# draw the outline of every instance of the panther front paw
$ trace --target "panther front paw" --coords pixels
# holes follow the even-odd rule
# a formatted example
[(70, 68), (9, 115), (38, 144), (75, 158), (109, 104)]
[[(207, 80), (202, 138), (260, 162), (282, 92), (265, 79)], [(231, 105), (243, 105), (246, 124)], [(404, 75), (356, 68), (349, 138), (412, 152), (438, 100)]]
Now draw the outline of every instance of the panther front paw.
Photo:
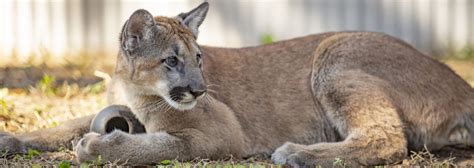
[(272, 155), (271, 158), (274, 163), (279, 164), (289, 164), (293, 166), (298, 166), (296, 165), (292, 165), (294, 164), (292, 155), (301, 150), (303, 150), (303, 145), (300, 145), (289, 142), (286, 142), (285, 144), (278, 148), (276, 150)]
[(79, 140), (75, 148), (76, 155), (78, 162), (83, 163), (81, 162), (89, 161), (93, 161), (97, 160), (98, 156), (100, 155), (99, 151), (99, 147), (101, 139), (100, 134), (92, 132), (87, 134), (80, 140)]
[(14, 136), (12, 134), (5, 132), (1, 132), (0, 130), (0, 155), (6, 155), (22, 153), (26, 153), (26, 148), (23, 142), (22, 142)]

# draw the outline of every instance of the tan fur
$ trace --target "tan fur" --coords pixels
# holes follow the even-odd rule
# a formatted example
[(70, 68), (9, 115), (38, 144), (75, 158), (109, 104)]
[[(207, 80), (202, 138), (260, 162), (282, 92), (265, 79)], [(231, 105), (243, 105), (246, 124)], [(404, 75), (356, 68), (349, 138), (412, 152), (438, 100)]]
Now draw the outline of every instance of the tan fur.
[[(202, 70), (207, 86), (207, 95), (198, 99), (197, 105), (190, 110), (181, 110), (171, 107), (160, 95), (163, 90), (153, 89), (157, 82), (167, 79), (160, 60), (168, 56), (159, 52), (151, 56), (136, 57), (130, 63), (122, 49), (119, 55), (113, 82), (111, 86), (109, 98), (111, 104), (127, 104), (146, 127), (147, 134), (130, 135), (118, 130), (107, 135), (88, 134), (78, 143), (77, 152), (79, 161), (93, 160), (100, 155), (103, 160), (112, 161), (118, 160), (132, 164), (151, 164), (166, 159), (190, 160), (197, 157), (202, 158), (220, 159), (232, 155), (239, 158), (260, 154), (271, 155), (273, 162), (298, 166), (322, 165), (330, 167), (337, 157), (352, 165), (376, 165), (397, 162), (407, 155), (408, 150), (419, 150), (425, 146), (434, 151), (445, 146), (472, 146), (474, 142), (474, 89), (445, 65), (419, 52), (409, 45), (395, 38), (380, 33), (360, 32), (336, 32), (313, 35), (262, 46), (235, 49), (208, 47), (195, 48), (196, 31), (189, 31), (176, 19), (155, 17), (155, 22), (163, 28), (156, 36), (156, 47), (166, 51), (171, 43), (184, 43), (183, 60), (194, 60), (196, 53), (202, 52)], [(191, 61), (185, 65), (192, 69), (198, 66), (197, 61)]]

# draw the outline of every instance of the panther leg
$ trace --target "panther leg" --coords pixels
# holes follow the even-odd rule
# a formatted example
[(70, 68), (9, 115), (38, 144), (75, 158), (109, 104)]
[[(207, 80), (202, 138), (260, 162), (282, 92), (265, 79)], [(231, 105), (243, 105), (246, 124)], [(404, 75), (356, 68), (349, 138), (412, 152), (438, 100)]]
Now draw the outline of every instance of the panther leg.
[(71, 149), (75, 140), (79, 140), (85, 133), (89, 132), (90, 124), (92, 119), (94, 115), (84, 117), (80, 118), (69, 121), (57, 127), (52, 128), (48, 129), (44, 129), (23, 134), (16, 136), (9, 134), (4, 133), (0, 138), (0, 149), (5, 150), (9, 150), (8, 154), (9, 153), (21, 153), (26, 151), (26, 149), (30, 148), (43, 151), (52, 151), (57, 150), (62, 147), (70, 148)]
[(330, 121), (344, 140), (339, 142), (333, 142), (321, 143), (310, 145), (302, 145), (290, 143), (285, 144), (276, 150), (272, 157), (275, 162), (283, 164), (286, 163), (295, 166), (309, 166), (320, 165), (324, 167), (332, 166), (335, 164), (348, 164), (352, 166), (386, 164), (395, 162), (400, 160), (407, 155), (407, 141), (403, 132), (402, 123), (394, 106), (387, 94), (383, 90), (388, 86), (380, 79), (361, 72), (350, 72), (346, 73), (340, 73), (336, 76), (328, 79), (324, 89), (317, 93), (318, 100), (323, 104), (327, 115)]

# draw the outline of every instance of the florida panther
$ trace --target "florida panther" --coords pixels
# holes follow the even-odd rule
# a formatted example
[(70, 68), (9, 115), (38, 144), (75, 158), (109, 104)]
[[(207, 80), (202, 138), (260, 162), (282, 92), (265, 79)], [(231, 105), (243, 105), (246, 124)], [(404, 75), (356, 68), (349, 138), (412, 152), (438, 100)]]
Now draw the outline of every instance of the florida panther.
[(197, 45), (198, 29), (206, 16), (209, 6), (207, 1), (189, 12), (173, 17), (153, 17), (148, 11), (140, 9), (134, 12), (123, 26), (120, 36), (120, 47), (113, 79), (109, 88), (109, 103), (127, 105), (145, 127), (147, 132), (142, 134), (130, 134), (117, 130), (107, 134), (87, 133), (93, 115), (75, 120), (58, 127), (14, 136), (4, 132), (0, 138), (0, 147), (7, 148), (12, 152), (20, 152), (27, 147), (53, 151), (62, 145), (69, 145), (71, 140), (83, 138), (75, 146), (79, 162), (93, 160), (99, 156), (106, 161), (121, 161), (130, 164), (152, 164), (167, 159), (190, 160), (197, 157), (202, 158), (218, 159), (231, 155), (237, 158), (243, 158), (258, 154), (268, 154), (275, 163), (302, 166), (320, 165), (331, 166), (335, 158), (340, 158), (352, 165), (376, 165), (396, 162), (406, 157), (409, 150), (420, 150), (425, 146), (434, 151), (445, 146), (472, 146), (474, 141), (474, 89), (445, 65), (421, 53), (403, 41), (381, 33), (365, 32), (332, 32), (313, 35), (260, 46), (241, 48), (221, 48)]

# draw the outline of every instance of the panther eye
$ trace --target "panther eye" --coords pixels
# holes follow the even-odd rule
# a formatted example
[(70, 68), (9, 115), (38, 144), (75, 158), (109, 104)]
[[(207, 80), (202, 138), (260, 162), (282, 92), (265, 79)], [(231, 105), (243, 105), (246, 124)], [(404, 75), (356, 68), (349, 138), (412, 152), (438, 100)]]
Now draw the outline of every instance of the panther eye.
[(165, 62), (168, 66), (173, 67), (177, 65), (178, 64), (178, 60), (177, 57), (173, 56), (166, 58)]

